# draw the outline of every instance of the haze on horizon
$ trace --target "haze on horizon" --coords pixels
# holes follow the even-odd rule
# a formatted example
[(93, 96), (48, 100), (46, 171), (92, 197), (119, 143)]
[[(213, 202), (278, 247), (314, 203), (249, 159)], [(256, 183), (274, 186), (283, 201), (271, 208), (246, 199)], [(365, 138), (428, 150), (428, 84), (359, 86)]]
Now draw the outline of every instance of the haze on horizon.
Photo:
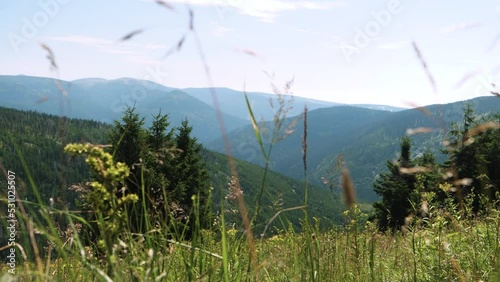
[[(404, 0), (347, 1), (343, 0), (322, 1), (300, 0), (165, 0), (161, 6), (151, 0), (101, 1), (45, 0), (33, 1), (22, 0), (0, 2), (0, 27), (2, 38), (0, 42), (0, 74), (11, 75), (19, 74), (59, 78), (67, 80), (95, 77), (110, 79), (125, 77), (150, 80), (172, 88), (210, 87), (197, 48), (195, 34), (189, 32), (189, 8), (194, 12), (194, 27), (210, 69), (213, 86), (243, 90), (244, 84), (247, 91), (272, 92), (268, 74), (275, 74), (274, 83), (279, 86), (294, 77), (293, 94), (313, 99), (352, 104), (381, 104), (406, 107), (450, 102), (490, 95), (493, 83), (500, 84), (500, 3), (493, 0), (477, 2), (461, 0), (456, 1)], [(53, 49), (59, 68), (58, 74), (51, 70), (41, 43)], [(179, 51), (165, 57), (168, 51), (174, 49), (185, 38)], [(119, 40), (134, 31), (139, 31), (127, 41)]]

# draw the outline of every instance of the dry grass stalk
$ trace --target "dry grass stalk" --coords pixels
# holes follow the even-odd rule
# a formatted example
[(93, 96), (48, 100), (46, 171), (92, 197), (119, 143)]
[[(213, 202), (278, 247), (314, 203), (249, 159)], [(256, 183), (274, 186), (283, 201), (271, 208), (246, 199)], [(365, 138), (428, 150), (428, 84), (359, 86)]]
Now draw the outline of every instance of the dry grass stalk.
[(306, 105), (304, 108), (303, 116), (304, 118), (304, 128), (302, 142), (302, 152), (304, 171), (305, 176), (307, 173), (307, 114), (308, 110)]
[(425, 127), (420, 127), (416, 128), (410, 128), (406, 130), (407, 135), (411, 135), (423, 133), (429, 133), (433, 131), (433, 128)]
[(355, 198), (356, 198), (354, 185), (347, 168), (344, 168), (342, 172), (342, 186), (344, 190), (345, 200), (348, 207), (351, 208), (355, 203)]
[[(209, 66), (198, 35), (194, 26), (194, 16), (193, 11), (189, 9), (190, 18), (189, 21), (189, 29), (192, 33), (195, 40), (197, 50), (204, 68), (205, 74), (209, 84), (217, 119), (218, 124), (223, 137), (224, 146), (230, 169), (231, 175), (235, 181), (234, 186), (241, 190), (241, 188), (235, 162), (231, 152), (231, 145), (225, 128), (223, 116), (215, 89), (213, 83)], [(257, 260), (255, 244), (247, 209), (243, 199), (243, 194), (239, 194), (237, 198), (238, 205), (243, 223), (243, 225), (245, 232), (251, 264), (254, 271), (257, 269)]]
[(405, 174), (413, 174), (420, 173), (431, 172), (432, 170), (431, 168), (425, 167), (421, 167), (418, 166), (409, 168), (401, 167), (399, 169), (400, 173)]
[[(51, 48), (47, 45), (43, 43), (40, 43), (41, 47), (47, 52), (47, 56), (46, 57), (49, 61), (52, 70), (53, 70), (58, 74), (59, 69), (58, 68), (57, 62), (56, 62), (54, 53)], [(68, 94), (67, 92), (62, 85), (60, 80), (56, 78), (55, 82), (59, 90), (63, 96), (68, 96)]]
[(53, 51), (52, 50), (52, 49), (45, 44), (43, 43), (40, 44), (43, 49), (47, 51), (47, 55), (46, 57), (49, 61), (51, 65), (51, 69), (57, 70), (58, 68)]
[[(495, 91), (493, 90), (491, 91), (490, 91), (492, 95), (494, 95), (498, 97), (500, 97), (500, 93), (499, 91)], [(496, 84), (495, 83), (491, 83), (494, 88), (496, 88)]]
[(481, 68), (479, 69), (478, 69), (468, 73), (462, 77), (463, 78), (459, 80), (454, 87), (454, 89), (458, 89), (462, 87), (465, 83), (474, 77), (480, 74), (484, 70)]
[(164, 1), (160, 0), (156, 0), (155, 2), (159, 5), (164, 7), (170, 10), (174, 10), (174, 7), (170, 4)]
[(127, 34), (121, 38), (120, 37), (120, 41), (126, 41), (131, 39), (135, 36), (142, 33), (145, 30), (143, 29), (137, 29), (139, 30), (135, 30)]
[(47, 58), (50, 63), (51, 69), (56, 72), (57, 77), (54, 81), (59, 91), (62, 95), (60, 103), (60, 109), (61, 113), (60, 120), (60, 141), (63, 146), (61, 148), (60, 164), (61, 164), (61, 199), (65, 199), (66, 188), (67, 188), (65, 175), (66, 165), (66, 159), (64, 156), (65, 135), (65, 131), (66, 117), (64, 109), (64, 103), (65, 101), (69, 103), (69, 100), (63, 100), (68, 98), (68, 93), (64, 88), (59, 77), (59, 71), (58, 66), (55, 59), (55, 55), (52, 49), (47, 45), (41, 42), (40, 45), (47, 53)]
[(473, 136), (489, 130), (500, 129), (500, 123), (491, 121), (484, 123), (477, 126), (469, 130), (468, 133), (469, 136)]
[(163, 57), (163, 59), (164, 59), (172, 54), (181, 50), (184, 43), (186, 39), (186, 34), (179, 39), (175, 46), (174, 46), (167, 51)]
[(417, 56), (421, 63), (432, 87), (435, 94), (437, 91), (437, 86), (434, 78), (430, 72), (430, 71), (426, 62), (424, 59), (420, 50), (414, 41), (413, 40), (412, 44)]
[(469, 178), (462, 178), (464, 179), (459, 179), (453, 182), (454, 185), (457, 186), (469, 186), (473, 183), (473, 179)]

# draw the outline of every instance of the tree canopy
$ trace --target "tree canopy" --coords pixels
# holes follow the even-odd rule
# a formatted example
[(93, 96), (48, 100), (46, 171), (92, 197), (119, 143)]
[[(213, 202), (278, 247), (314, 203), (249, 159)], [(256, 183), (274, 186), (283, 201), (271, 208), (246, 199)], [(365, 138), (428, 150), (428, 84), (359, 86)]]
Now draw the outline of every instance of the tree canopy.
[(127, 193), (132, 193), (139, 196), (139, 201), (129, 209), (133, 230), (138, 232), (147, 229), (147, 216), (158, 222), (165, 222), (171, 220), (176, 220), (182, 223), (181, 229), (172, 232), (180, 231), (184, 234), (189, 234), (189, 230), (193, 228), (194, 218), (200, 218), (200, 226), (207, 226), (210, 219), (210, 194), (209, 175), (204, 166), (200, 152), (201, 146), (191, 134), (192, 128), (186, 119), (179, 128), (169, 129), (168, 115), (159, 113), (153, 117), (153, 122), (149, 128), (144, 128), (144, 118), (141, 118), (134, 108), (126, 108), (121, 121), (116, 121), (109, 139), (112, 146), (111, 150), (116, 161), (123, 162), (132, 169), (127, 181)]

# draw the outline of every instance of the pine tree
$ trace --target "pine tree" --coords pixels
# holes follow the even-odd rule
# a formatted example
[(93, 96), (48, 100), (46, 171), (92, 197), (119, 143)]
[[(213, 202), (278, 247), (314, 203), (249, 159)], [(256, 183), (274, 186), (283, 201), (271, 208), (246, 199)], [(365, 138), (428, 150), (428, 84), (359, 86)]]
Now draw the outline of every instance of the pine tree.
[[(483, 170), (485, 174), (483, 181), (487, 181), (485, 194), (490, 198), (490, 201), (496, 201), (500, 200), (497, 193), (500, 193), (500, 129), (496, 128), (498, 129), (493, 130), (489, 130), (481, 134), (480, 138), (477, 138), (481, 144), (480, 149), (484, 158), (486, 168)], [(500, 124), (500, 114), (496, 114), (490, 119), (483, 122), (491, 121), (495, 122), (497, 125)]]
[(144, 124), (144, 118), (140, 118), (139, 115), (134, 108), (127, 107), (124, 112), (122, 119), (122, 122), (114, 120), (115, 126), (110, 135), (109, 140), (112, 145), (112, 153), (115, 160), (126, 164), (131, 170), (130, 176), (127, 180), (127, 187), (131, 193), (140, 194), (141, 180), (140, 168), (138, 167), (139, 163), (144, 155), (146, 148), (146, 131), (142, 128)]
[(457, 123), (452, 124), (452, 128), (449, 133), (450, 144), (449, 149), (445, 151), (449, 157), (444, 166), (455, 171), (455, 175), (453, 180), (462, 179), (470, 179), (469, 183), (463, 182), (460, 186), (457, 194), (459, 202), (468, 197), (472, 198), (472, 210), (475, 214), (483, 209), (482, 197), (492, 200), (496, 199), (496, 191), (498, 191), (500, 169), (499, 142), (498, 140), (500, 136), (499, 130), (487, 130), (475, 133), (471, 137), (471, 130), (482, 123), (494, 120), (500, 120), (498, 115), (490, 118), (479, 121), (475, 115), (471, 105), (467, 104), (464, 110), (463, 124), (460, 127)]
[(413, 210), (412, 203), (419, 203), (418, 195), (415, 191), (416, 178), (414, 174), (401, 173), (401, 168), (410, 168), (412, 164), (410, 157), (411, 143), (409, 137), (404, 136), (402, 140), (401, 145), (401, 155), (397, 163), (387, 162), (387, 166), (388, 172), (380, 174), (379, 178), (377, 178), (374, 184), (374, 191), (381, 196), (381, 202), (374, 203), (375, 217), (378, 221), (379, 230), (385, 230), (389, 228), (392, 230), (397, 230), (405, 224), (405, 219)]
[(469, 135), (469, 131), (474, 127), (478, 125), (477, 119), (470, 104), (466, 104), (464, 111), (464, 118), (461, 126), (455, 123), (452, 124), (452, 128), (449, 133), (450, 145), (447, 151), (449, 157), (448, 161), (443, 165), (447, 168), (455, 171), (452, 181), (460, 179), (469, 179), (471, 183), (462, 182), (463, 184), (458, 187), (457, 196), (459, 203), (468, 197), (472, 197), (472, 211), (475, 213), (482, 209), (480, 197), (484, 192), (485, 184), (477, 177), (485, 172), (484, 167), (485, 161), (485, 157), (481, 151), (482, 143), (480, 138), (474, 137)]
[(200, 227), (207, 227), (210, 221), (210, 189), (208, 173), (204, 166), (201, 156), (201, 145), (197, 144), (196, 138), (191, 137), (192, 128), (189, 124), (187, 120), (184, 120), (179, 128), (175, 139), (176, 143), (176, 148), (181, 152), (174, 160), (175, 166), (172, 183), (174, 199), (191, 217), (190, 228), (194, 229), (195, 220), (192, 219), (198, 219)]
[[(140, 203), (129, 209), (131, 228), (136, 232), (145, 231), (146, 227), (142, 220), (147, 215), (149, 219), (164, 222), (170, 222), (172, 213), (176, 221), (187, 227), (184, 231), (193, 230), (196, 223), (201, 227), (207, 227), (210, 220), (210, 187), (208, 182), (209, 178), (200, 154), (202, 148), (191, 135), (192, 129), (187, 120), (183, 121), (181, 126), (177, 129), (178, 133), (174, 136), (174, 131), (169, 129), (168, 115), (163, 115), (159, 113), (153, 117), (152, 125), (147, 129), (143, 129), (144, 119), (139, 117), (134, 108), (126, 108), (121, 122), (115, 121), (115, 127), (110, 136), (116, 161), (123, 162), (132, 168), (127, 183), (128, 192), (138, 195)], [(177, 231), (183, 231), (183, 226), (177, 226)], [(186, 239), (190, 233), (186, 233)], [(199, 220), (198, 222), (189, 218)]]
[(145, 227), (142, 221), (144, 212), (142, 205), (143, 196), (142, 189), (143, 182), (141, 170), (144, 168), (142, 161), (145, 155), (147, 149), (146, 140), (146, 133), (143, 128), (144, 122), (144, 118), (140, 118), (135, 108), (126, 107), (121, 121), (115, 121), (115, 126), (112, 131), (109, 138), (112, 148), (112, 152), (114, 160), (126, 164), (130, 169), (130, 173), (126, 181), (126, 185), (127, 191), (117, 191), (117, 193), (126, 193), (136, 194), (139, 198), (138, 204), (133, 205), (128, 207), (127, 211), (129, 216), (132, 231), (139, 232)]
[(413, 165), (429, 170), (423, 173), (419, 173), (419, 176), (417, 180), (418, 183), (416, 187), (419, 193), (426, 192), (434, 192), (438, 195), (438, 199), (443, 199), (447, 196), (439, 193), (443, 191), (438, 189), (442, 178), (442, 175), (434, 153), (430, 151), (426, 151), (422, 156), (418, 157), (413, 160)]
[(148, 187), (148, 198), (154, 211), (153, 216), (158, 216), (160, 220), (166, 220), (166, 215), (169, 211), (169, 203), (168, 199), (170, 195), (169, 187), (173, 172), (172, 160), (175, 154), (173, 135), (173, 130), (167, 130), (170, 124), (168, 120), (168, 115), (162, 115), (161, 112), (153, 117), (152, 125), (147, 132), (147, 141), (148, 149), (145, 162), (147, 169), (146, 187)]

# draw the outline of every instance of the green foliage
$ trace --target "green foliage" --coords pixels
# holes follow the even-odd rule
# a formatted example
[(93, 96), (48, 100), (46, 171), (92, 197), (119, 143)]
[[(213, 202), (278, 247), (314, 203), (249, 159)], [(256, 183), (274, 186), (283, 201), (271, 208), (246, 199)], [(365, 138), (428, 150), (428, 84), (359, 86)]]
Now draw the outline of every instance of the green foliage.
[[(203, 232), (203, 244), (196, 247), (180, 243), (165, 243), (160, 250), (151, 249), (143, 244), (134, 241), (120, 247), (121, 257), (115, 264), (115, 281), (149, 280), (164, 281), (186, 281), (193, 280), (224, 281), (393, 281), (497, 281), (500, 277), (500, 249), (500, 212), (494, 208), (489, 216), (474, 220), (456, 219), (445, 219), (450, 215), (442, 212), (437, 206), (429, 205), (430, 216), (427, 226), (409, 230), (405, 233), (401, 232), (381, 234), (371, 223), (363, 224), (361, 219), (363, 215), (354, 207), (346, 213), (347, 228), (337, 229), (333, 228), (325, 232), (312, 234), (310, 238), (287, 229), (272, 237), (256, 241), (255, 245), (259, 261), (259, 268), (248, 272), (248, 261), (249, 257), (243, 237), (234, 230), (225, 230), (222, 222), (216, 226), (226, 234), (222, 240), (209, 230)], [(66, 259), (59, 258), (46, 262), (47, 275), (42, 278), (53, 280), (101, 281), (104, 279), (97, 273), (100, 265), (96, 260), (89, 265), (82, 262), (78, 256), (71, 256)], [(309, 245), (313, 251), (316, 264), (315, 272), (311, 272), (309, 263), (303, 259)], [(21, 281), (33, 279), (29, 271), (18, 275)], [(33, 270), (33, 265), (28, 265), (26, 270)], [(71, 273), (69, 269), (75, 269), (76, 273)]]
[[(498, 201), (497, 194), (499, 190), (499, 173), (500, 157), (498, 148), (500, 135), (500, 119), (498, 114), (484, 116), (480, 119), (474, 115), (473, 107), (469, 104), (463, 109), (463, 123), (460, 127), (454, 122), (451, 127), (447, 148), (443, 150), (449, 157), (440, 170), (436, 163), (433, 153), (427, 152), (411, 161), (410, 156), (410, 142), (408, 137), (403, 138), (401, 145), (401, 157), (397, 163), (387, 162), (389, 172), (381, 174), (374, 184), (374, 191), (382, 197), (381, 202), (374, 203), (375, 213), (374, 217), (378, 220), (379, 227), (382, 231), (390, 227), (393, 231), (409, 223), (405, 221), (417, 213), (425, 217), (425, 212), (420, 207), (428, 204), (428, 200), (422, 200), (422, 195), (429, 192), (433, 194), (438, 205), (444, 208), (449, 207), (448, 203), (452, 198), (462, 209), (470, 209), (467, 216), (486, 213), (485, 208)], [(452, 175), (447, 177), (448, 183), (443, 183), (441, 175)], [(446, 169), (446, 174), (441, 171)]]
[[(64, 144), (74, 142), (88, 142), (101, 144), (105, 142), (105, 136), (109, 129), (108, 125), (98, 122), (89, 120), (67, 119), (58, 116), (43, 114), (31, 111), (20, 111), (0, 107), (0, 127), (4, 134), (0, 134), (0, 163), (7, 169), (14, 171), (22, 179), (28, 179), (15, 148), (17, 146), (27, 162), (34, 181), (37, 185), (42, 199), (47, 205), (51, 197), (54, 201), (54, 207), (63, 208), (63, 207), (74, 208), (77, 194), (67, 190), (69, 184), (88, 181), (90, 175), (89, 170), (83, 160), (68, 160), (63, 151)], [(30, 201), (37, 201), (32, 193), (25, 193), (21, 190), (21, 197)], [(0, 180), (1, 184), (6, 183)]]
[[(65, 147), (65, 151), (73, 155), (81, 155), (86, 156), (86, 161), (90, 168), (96, 180), (89, 183), (89, 190), (85, 196), (85, 201), (97, 220), (99, 231), (101, 238), (98, 245), (106, 251), (109, 262), (109, 268), (115, 262), (116, 258), (113, 246), (118, 243), (118, 238), (126, 229), (128, 218), (126, 210), (126, 205), (138, 202), (138, 196), (135, 194), (128, 194), (122, 193), (120, 197), (118, 191), (126, 190), (125, 181), (129, 174), (129, 169), (127, 165), (123, 163), (114, 163), (112, 157), (109, 153), (105, 153), (102, 148), (89, 144), (69, 144)], [(107, 273), (110, 274), (110, 268)]]
[(452, 182), (463, 179), (468, 180), (457, 185), (457, 200), (461, 202), (470, 195), (473, 203), (472, 212), (477, 213), (484, 209), (482, 197), (486, 197), (488, 201), (497, 201), (496, 192), (500, 191), (500, 151), (499, 147), (500, 129), (500, 114), (481, 117), (481, 119), (475, 115), (471, 105), (467, 104), (464, 109), (463, 122), (460, 126), (455, 123), (449, 133), (449, 145), (445, 151), (450, 159), (443, 165), (453, 173), (453, 178), (449, 180)]
[[(255, 218), (255, 223), (253, 227), (255, 234), (261, 234), (271, 218), (282, 210), (295, 207), (302, 206), (304, 202), (304, 181), (289, 178), (272, 171), (268, 171), (265, 186), (266, 191), (263, 198), (259, 217)], [(213, 211), (220, 211), (220, 201), (224, 201), (224, 210), (228, 227), (241, 226), (241, 218), (233, 194), (227, 157), (219, 153), (203, 150), (203, 157), (205, 162), (211, 164), (206, 167), (210, 170), (211, 183), (214, 188), (213, 199)], [(321, 219), (320, 226), (322, 231), (334, 225), (342, 223), (342, 211), (345, 206), (341, 201), (339, 196), (317, 185), (309, 185), (309, 214), (311, 219), (315, 217)], [(264, 175), (264, 170), (260, 167), (245, 161), (234, 159), (244, 199), (247, 204), (248, 214), (255, 214), (256, 206), (254, 199), (258, 199), (260, 191), (261, 180)], [(280, 213), (267, 230), (266, 236), (275, 234), (280, 230), (287, 229), (291, 226), (296, 231), (302, 230), (302, 225), (300, 219), (304, 214), (301, 209)]]
[[(172, 179), (170, 184), (174, 196), (173, 200), (177, 200), (181, 207), (188, 211), (192, 211), (196, 210), (197, 214), (197, 218), (201, 220), (200, 227), (205, 228), (209, 227), (211, 223), (211, 212), (210, 208), (211, 200), (211, 188), (209, 182), (209, 176), (204, 163), (201, 157), (201, 145), (197, 144), (196, 138), (191, 137), (192, 128), (186, 119), (179, 128), (175, 139), (176, 147), (180, 152), (178, 156), (173, 161)], [(195, 222), (191, 220), (191, 230), (193, 230)], [(196, 209), (192, 208), (196, 206)]]
[(374, 204), (375, 212), (375, 216), (378, 221), (379, 228), (382, 230), (389, 228), (395, 231), (405, 224), (405, 219), (412, 210), (412, 203), (419, 203), (418, 199), (411, 197), (416, 195), (415, 190), (416, 179), (415, 175), (402, 172), (402, 169), (409, 169), (412, 165), (410, 152), (411, 146), (409, 137), (403, 137), (401, 144), (401, 155), (397, 163), (387, 162), (387, 167), (390, 172), (382, 173), (376, 180), (374, 184), (374, 191), (381, 196), (382, 200)]
[[(123, 162), (133, 169), (127, 180), (127, 187), (131, 193), (137, 194), (141, 200), (141, 205), (131, 206), (129, 212), (131, 229), (135, 232), (144, 232), (150, 229), (148, 226), (150, 217), (154, 222), (170, 222), (176, 221), (181, 224), (170, 231), (172, 235), (189, 238), (191, 233), (195, 228), (195, 224), (207, 228), (210, 224), (210, 193), (209, 176), (201, 157), (201, 147), (191, 135), (192, 129), (187, 120), (183, 121), (174, 138), (174, 130), (169, 130), (168, 116), (160, 113), (153, 117), (153, 122), (149, 129), (144, 129), (144, 118), (140, 118), (135, 108), (126, 108), (121, 122), (115, 120), (115, 126), (110, 136), (110, 140), (116, 160)], [(202, 219), (195, 223), (195, 218)]]

